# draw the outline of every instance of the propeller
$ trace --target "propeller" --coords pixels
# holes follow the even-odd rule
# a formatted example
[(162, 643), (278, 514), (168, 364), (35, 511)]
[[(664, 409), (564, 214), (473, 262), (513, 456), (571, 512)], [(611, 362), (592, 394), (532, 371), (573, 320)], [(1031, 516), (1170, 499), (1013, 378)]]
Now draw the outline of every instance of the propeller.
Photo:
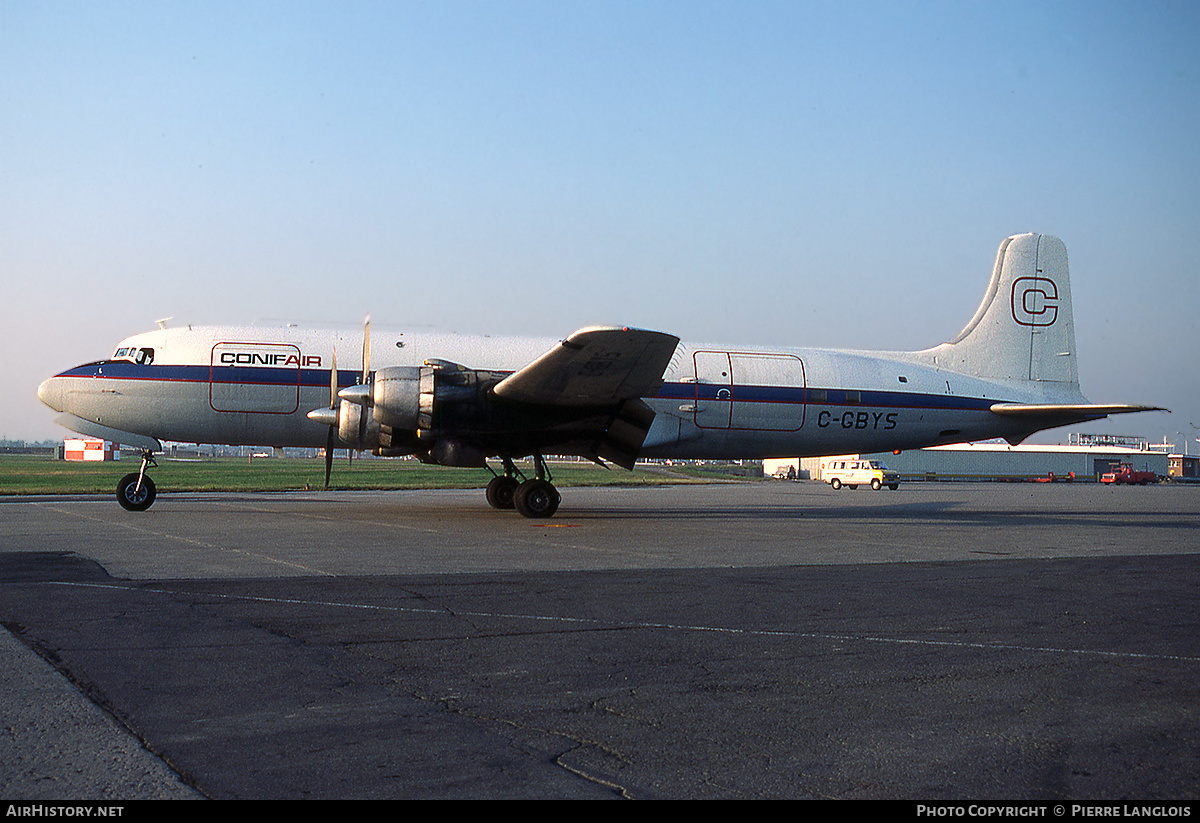
[(312, 420), (328, 427), (325, 452), (325, 487), (328, 489), (333, 456), (338, 437), (339, 403), (337, 383), (338, 377), (336, 346), (333, 351), (333, 357), (330, 375), (330, 397), (329, 406), (315, 409), (307, 413), (307, 417)]
[(362, 370), (359, 383), (367, 389), (359, 416), (359, 436), (358, 440), (360, 444), (364, 441), (367, 425), (368, 412), (373, 404), (373, 388), (371, 384), (370, 369), (371, 350), (370, 337), (370, 316), (368, 315), (364, 322), (362, 361)]
[(329, 488), (331, 472), (337, 435), (337, 428), (336, 424), (338, 399), (337, 395), (338, 387), (338, 377), (336, 345), (333, 350), (332, 364), (330, 378), (330, 402), (329, 409), (333, 414), (333, 422), (328, 428), (325, 453), (325, 489)]
[(325, 488), (329, 487), (334, 452), (339, 439), (339, 431), (342, 420), (340, 403), (344, 401), (358, 405), (358, 435), (357, 444), (351, 442), (348, 454), (351, 461), (355, 445), (361, 446), (365, 440), (372, 401), (373, 388), (370, 382), (370, 320), (369, 315), (364, 324), (362, 364), (362, 370), (358, 380), (358, 384), (339, 390), (336, 346), (334, 349), (330, 377), (330, 399), (328, 408), (320, 408), (309, 412), (306, 417), (328, 427), (325, 455)]
[[(358, 405), (358, 429), (356, 445), (361, 447), (366, 439), (370, 415), (373, 404), (373, 386), (371, 380), (370, 362), (371, 358), (370, 329), (370, 317), (368, 316), (364, 323), (362, 358), (362, 369), (356, 385), (350, 386), (337, 392), (337, 396), (341, 399)], [(352, 458), (353, 448), (350, 452)]]
[(372, 388), (370, 384), (370, 364), (371, 354), (369, 316), (364, 325), (363, 341), (362, 370), (355, 385), (342, 389), (337, 393), (340, 398), (362, 406), (369, 406), (372, 401)]

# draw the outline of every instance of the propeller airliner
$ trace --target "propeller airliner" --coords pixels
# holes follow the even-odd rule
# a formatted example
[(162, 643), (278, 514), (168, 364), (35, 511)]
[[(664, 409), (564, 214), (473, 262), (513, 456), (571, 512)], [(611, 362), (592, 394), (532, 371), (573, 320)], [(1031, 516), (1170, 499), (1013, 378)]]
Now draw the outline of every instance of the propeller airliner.
[[(1036, 431), (1157, 407), (1090, 403), (1080, 391), (1066, 248), (1056, 237), (1028, 233), (1003, 240), (981, 306), (963, 330), (948, 342), (922, 351), (884, 352), (694, 344), (662, 332), (615, 326), (581, 328), (562, 340), (373, 331), (367, 323), (361, 333), (287, 327), (171, 327), (136, 335), (121, 341), (111, 357), (64, 371), (41, 384), (38, 394), (67, 429), (143, 449), (142, 469), (121, 479), (117, 499), (129, 511), (149, 509), (157, 493), (147, 470), (165, 440), (216, 444), (325, 447), (326, 485), (335, 448), (415, 456), (425, 463), (489, 469), (494, 475), (485, 492), (488, 504), (535, 518), (552, 517), (561, 501), (546, 466), (545, 455), (574, 455), (631, 469), (638, 458), (755, 459), (901, 450), (1000, 437), (1016, 444)], [(336, 352), (359, 348), (363, 356), (353, 369), (338, 366)], [(525, 478), (513, 461), (532, 456), (535, 477)], [(503, 472), (492, 470), (487, 460), (498, 460)]]

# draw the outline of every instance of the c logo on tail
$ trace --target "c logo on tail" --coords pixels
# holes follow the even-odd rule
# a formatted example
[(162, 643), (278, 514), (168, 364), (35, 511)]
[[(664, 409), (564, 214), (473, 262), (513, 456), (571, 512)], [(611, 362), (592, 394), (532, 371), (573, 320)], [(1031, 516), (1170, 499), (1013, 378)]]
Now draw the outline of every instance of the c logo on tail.
[(1022, 277), (1014, 280), (1012, 288), (1011, 306), (1013, 319), (1019, 325), (1030, 327), (1050, 327), (1057, 321), (1059, 305), (1058, 289), (1054, 281), (1044, 277)]

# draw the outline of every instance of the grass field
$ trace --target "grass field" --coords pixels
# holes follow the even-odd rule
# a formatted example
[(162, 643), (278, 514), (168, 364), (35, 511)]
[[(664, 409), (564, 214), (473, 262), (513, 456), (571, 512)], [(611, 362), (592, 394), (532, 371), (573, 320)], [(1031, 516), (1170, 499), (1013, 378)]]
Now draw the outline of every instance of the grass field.
[[(159, 458), (157, 467), (149, 470), (159, 492), (206, 491), (277, 491), (319, 489), (324, 486), (324, 463), (322, 459), (289, 458), (170, 460)], [(68, 462), (40, 456), (0, 455), (0, 495), (91, 493), (113, 493), (121, 476), (139, 469), (140, 457), (112, 462)], [(425, 465), (411, 459), (361, 458), (349, 463), (341, 456), (332, 467), (331, 490), (446, 488), (483, 488), (491, 477), (484, 469), (460, 469)], [(555, 484), (563, 487), (593, 485), (627, 485), (702, 482), (732, 479), (725, 475), (692, 468), (639, 467), (632, 473), (616, 467), (610, 470), (582, 462), (549, 463)], [(517, 464), (527, 476), (533, 476), (532, 465)]]

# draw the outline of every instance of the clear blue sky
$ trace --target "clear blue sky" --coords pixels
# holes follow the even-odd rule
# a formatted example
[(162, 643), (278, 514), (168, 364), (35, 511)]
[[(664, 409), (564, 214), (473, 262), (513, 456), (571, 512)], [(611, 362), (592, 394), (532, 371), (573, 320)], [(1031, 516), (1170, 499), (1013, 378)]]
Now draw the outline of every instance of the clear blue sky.
[(1200, 431), (1200, 375), (1195, 352), (1200, 290), (1200, 6), (1190, 2), (686, 2), (549, 0), (545, 2), (3, 2), (0, 6), (0, 275), (3, 279), (0, 437), (39, 439), (63, 434), (34, 394), (42, 378), (111, 353), (117, 341), (171, 315), (177, 323), (307, 322), (355, 325), (369, 312), (375, 325), (560, 336), (589, 323), (631, 323), (714, 343), (922, 349), (957, 334), (980, 300), (1000, 240), (1033, 230), (1062, 236), (1070, 252), (1083, 390), (1093, 401), (1160, 403), (1176, 412), (1105, 421), (1086, 429), (1171, 438)]

